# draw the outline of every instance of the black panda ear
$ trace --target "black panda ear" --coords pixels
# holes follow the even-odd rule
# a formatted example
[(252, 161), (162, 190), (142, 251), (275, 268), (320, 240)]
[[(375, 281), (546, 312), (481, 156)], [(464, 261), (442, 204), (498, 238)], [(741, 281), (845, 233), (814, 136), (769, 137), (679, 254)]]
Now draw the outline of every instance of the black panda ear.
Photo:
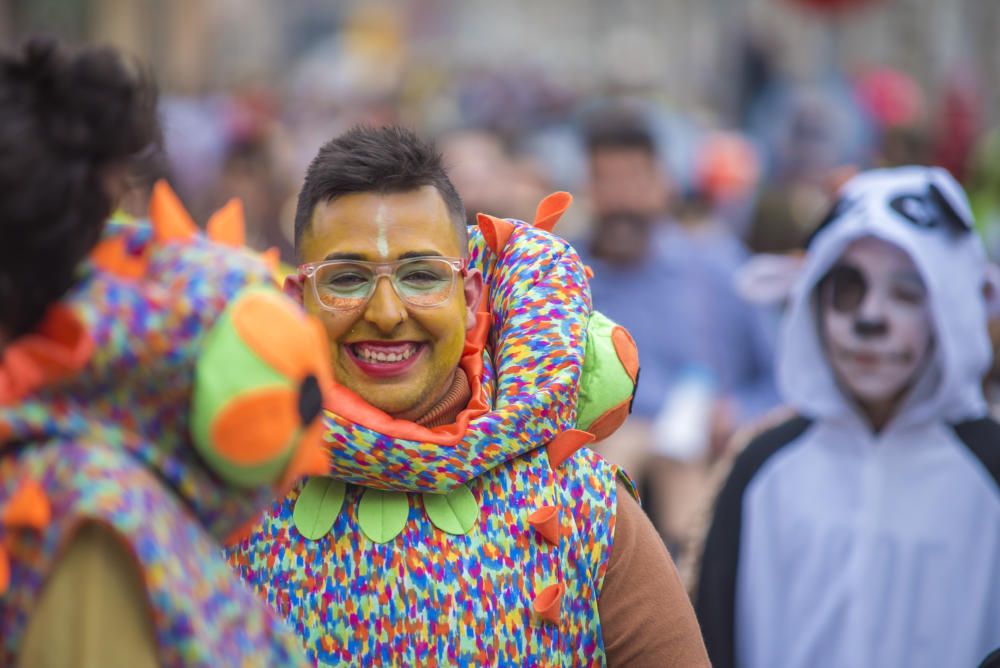
[(846, 197), (839, 197), (832, 205), (822, 220), (818, 223), (805, 242), (805, 247), (809, 248), (812, 244), (814, 240), (823, 229), (842, 216), (855, 205), (857, 199), (850, 199)]
[(954, 230), (961, 232), (970, 232), (973, 228), (973, 221), (961, 213), (953, 204), (942, 190), (936, 184), (932, 183), (928, 187), (928, 200), (934, 204), (944, 224)]

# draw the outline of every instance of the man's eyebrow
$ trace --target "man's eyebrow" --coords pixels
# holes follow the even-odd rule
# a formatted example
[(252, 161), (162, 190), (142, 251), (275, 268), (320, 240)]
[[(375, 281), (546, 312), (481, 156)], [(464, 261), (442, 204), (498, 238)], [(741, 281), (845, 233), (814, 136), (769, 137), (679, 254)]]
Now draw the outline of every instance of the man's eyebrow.
[(357, 253), (351, 253), (335, 252), (327, 255), (324, 259), (324, 261), (340, 260), (363, 261), (367, 259), (365, 255)]
[(442, 257), (442, 253), (431, 250), (413, 250), (400, 255), (398, 259), (402, 260), (406, 259), (426, 257)]

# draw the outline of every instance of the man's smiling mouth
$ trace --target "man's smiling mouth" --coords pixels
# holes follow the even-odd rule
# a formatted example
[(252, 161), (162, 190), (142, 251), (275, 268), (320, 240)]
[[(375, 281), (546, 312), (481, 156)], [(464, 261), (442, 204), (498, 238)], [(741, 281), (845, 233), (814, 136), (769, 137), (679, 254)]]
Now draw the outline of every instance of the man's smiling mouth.
[(429, 346), (423, 342), (405, 341), (397, 342), (374, 341), (363, 341), (343, 345), (355, 365), (363, 373), (369, 376), (380, 377), (395, 376), (405, 373), (422, 357), (421, 353)]
[(422, 344), (418, 344), (414, 342), (391, 343), (373, 342), (363, 342), (348, 345), (353, 353), (360, 360), (370, 363), (396, 363), (408, 360), (418, 352)]

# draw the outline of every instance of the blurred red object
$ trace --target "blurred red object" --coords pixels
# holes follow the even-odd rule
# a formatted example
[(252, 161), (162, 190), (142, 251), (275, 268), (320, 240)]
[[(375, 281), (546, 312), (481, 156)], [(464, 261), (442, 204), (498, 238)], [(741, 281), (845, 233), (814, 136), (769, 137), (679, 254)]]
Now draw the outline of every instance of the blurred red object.
[(869, 5), (877, 4), (880, 0), (785, 0), (796, 5), (816, 10), (828, 12), (833, 12), (844, 11), (858, 8), (862, 8)]
[(964, 179), (966, 169), (984, 127), (984, 101), (982, 92), (983, 88), (974, 72), (967, 67), (959, 67), (948, 76), (938, 108), (933, 130), (933, 140), (932, 159), (934, 163), (947, 169), (959, 180)]
[(698, 155), (696, 166), (696, 181), (701, 189), (714, 201), (726, 201), (748, 196), (756, 186), (760, 173), (760, 164), (757, 153), (753, 145), (739, 134), (728, 132), (714, 132), (706, 138)]
[(856, 92), (863, 106), (880, 128), (884, 129), (896, 127), (916, 125), (921, 121), (925, 110), (925, 97), (919, 85), (910, 76), (890, 68), (879, 68), (868, 71), (856, 83)]

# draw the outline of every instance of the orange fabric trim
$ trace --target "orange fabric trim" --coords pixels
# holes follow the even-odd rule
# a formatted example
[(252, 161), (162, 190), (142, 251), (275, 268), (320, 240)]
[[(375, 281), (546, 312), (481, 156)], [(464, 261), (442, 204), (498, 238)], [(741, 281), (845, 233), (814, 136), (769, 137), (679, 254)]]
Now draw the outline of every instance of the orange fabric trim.
[(551, 232), (561, 217), (573, 202), (573, 198), (571, 194), (563, 191), (558, 191), (546, 196), (539, 204), (537, 208), (534, 223), (534, 227)]
[(561, 433), (551, 440), (546, 447), (549, 460), (552, 468), (556, 468), (562, 464), (565, 460), (582, 447), (594, 441), (596, 437), (592, 433), (580, 430), (571, 429)]
[(99, 270), (126, 279), (138, 279), (145, 275), (148, 267), (148, 261), (145, 253), (137, 256), (129, 253), (125, 238), (121, 236), (115, 236), (100, 242), (91, 252), (90, 259)]
[(515, 228), (513, 224), (509, 220), (498, 218), (482, 213), (477, 213), (477, 222), (485, 240), (487, 245), (494, 254), (499, 256), (509, 240)]
[(369, 404), (356, 394), (343, 386), (333, 383), (327, 396), (325, 405), (328, 411), (346, 420), (381, 433), (389, 437), (453, 447), (463, 439), (471, 420), (484, 414), (490, 410), (482, 384), (483, 369), (482, 354), (488, 335), (491, 317), (485, 306), (488, 302), (488, 297), (484, 295), (476, 320), (475, 326), (468, 331), (462, 356), (459, 365), (468, 377), (472, 397), (466, 409), (459, 413), (454, 423), (430, 428), (405, 420), (398, 420)]
[(595, 274), (594, 273), (593, 269), (588, 265), (584, 265), (584, 272), (589, 281), (593, 279)]
[(629, 415), (629, 409), (631, 402), (631, 398), (601, 414), (590, 426), (589, 430), (594, 436), (596, 441), (600, 441), (606, 438), (615, 432), (625, 422)]
[(210, 430), (215, 450), (229, 461), (242, 466), (252, 466), (262, 464), (279, 456), (289, 448), (300, 426), (296, 403), (297, 394), (289, 388), (265, 388), (241, 394), (238, 398), (225, 405), (213, 421)]
[(634, 385), (637, 382), (639, 370), (639, 359), (637, 347), (632, 337), (624, 327), (618, 326), (612, 330), (612, 341), (618, 357)]
[(86, 365), (94, 351), (95, 345), (82, 323), (73, 311), (64, 305), (51, 306), (36, 331), (15, 340), (0, 353), (0, 406), (13, 404), (38, 389), (73, 375)]
[(233, 304), (232, 319), (234, 328), (240, 337), (252, 351), (278, 372), (297, 382), (311, 374), (323, 378), (316, 362), (320, 361), (319, 367), (329, 369), (331, 365), (325, 340), (325, 331), (322, 339), (317, 339), (315, 325), (311, 324), (303, 312), (278, 293), (259, 292), (244, 297)]
[(558, 625), (561, 612), (561, 602), (565, 592), (565, 585), (561, 583), (547, 586), (536, 597), (532, 605), (534, 612), (542, 619), (552, 624)]
[(307, 429), (301, 438), (298, 446), (281, 477), (274, 486), (279, 497), (283, 497), (300, 479), (304, 477), (325, 475), (329, 473), (330, 460), (323, 436), (325, 432), (325, 425), (321, 418), (317, 417)]
[(234, 248), (242, 248), (246, 241), (244, 208), (241, 200), (237, 198), (232, 198), (221, 208), (211, 215), (206, 225), (206, 233), (209, 239), (220, 244)]
[(197, 235), (197, 227), (178, 197), (165, 180), (159, 179), (154, 186), (149, 205), (149, 216), (156, 240), (160, 242), (188, 242)]
[(558, 546), (560, 538), (560, 510), (559, 506), (543, 506), (538, 509), (529, 515), (528, 520), (529, 524), (543, 537), (545, 541), (552, 545)]
[(255, 517), (229, 533), (221, 540), (225, 547), (230, 547), (238, 545), (251, 536), (257, 524), (259, 517)]
[(9, 556), (6, 549), (3, 544), (0, 544), (0, 596), (6, 594), (10, 585), (10, 567)]
[(47, 527), (51, 520), (51, 506), (45, 492), (38, 482), (27, 478), (13, 495), (9, 498), (0, 514), (0, 523), (8, 527), (29, 528), (40, 531)]

